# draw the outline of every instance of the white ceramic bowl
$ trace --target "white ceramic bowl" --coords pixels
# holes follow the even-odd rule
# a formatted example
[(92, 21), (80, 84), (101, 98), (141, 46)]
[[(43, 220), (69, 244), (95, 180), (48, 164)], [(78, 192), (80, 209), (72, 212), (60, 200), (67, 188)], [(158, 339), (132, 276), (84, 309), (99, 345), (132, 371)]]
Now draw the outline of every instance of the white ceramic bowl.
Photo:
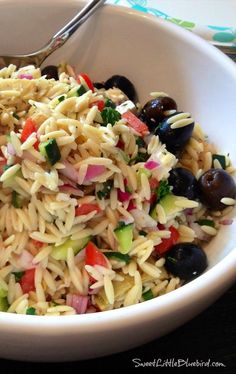
[[(167, 92), (175, 98), (180, 108), (191, 112), (195, 119), (200, 122), (212, 141), (222, 150), (229, 153), (235, 165), (236, 163), (235, 133), (236, 121), (236, 67), (229, 59), (195, 35), (176, 26), (156, 19), (150, 16), (119, 7), (105, 6), (90, 20), (81, 29), (72, 40), (48, 60), (47, 63), (58, 63), (63, 59), (78, 67), (79, 70), (88, 72), (96, 81), (105, 79), (114, 74), (122, 74), (130, 78), (135, 84), (141, 103), (147, 102), (149, 92), (155, 90)], [(236, 223), (232, 225), (224, 227), (208, 247), (209, 268), (203, 275), (173, 292), (141, 304), (97, 314), (56, 317), (29, 316), (0, 313), (0, 356), (6, 358), (41, 361), (61, 361), (83, 359), (114, 353), (137, 346), (168, 333), (199, 313), (223, 293), (235, 279), (236, 256)], [(0, 0), (0, 37), (1, 53), (30, 52), (45, 43), (49, 37), (73, 15), (81, 4), (75, 0), (43, 0), (39, 2), (24, 0), (20, 2), (9, 0)]]

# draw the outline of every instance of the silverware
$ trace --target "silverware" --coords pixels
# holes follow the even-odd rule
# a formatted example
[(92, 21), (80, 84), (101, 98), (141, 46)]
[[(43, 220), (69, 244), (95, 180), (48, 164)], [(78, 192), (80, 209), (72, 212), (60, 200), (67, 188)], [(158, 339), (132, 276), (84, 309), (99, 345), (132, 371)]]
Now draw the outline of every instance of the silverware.
[(10, 64), (13, 64), (17, 66), (17, 68), (31, 64), (32, 64), (38, 67), (42, 64), (44, 60), (56, 50), (65, 44), (65, 43), (78, 28), (94, 13), (97, 8), (103, 4), (107, 0), (92, 0), (82, 8), (82, 10), (78, 12), (74, 18), (61, 29), (50, 39), (46, 45), (45, 45), (39, 50), (29, 54), (17, 55), (0, 56), (0, 66), (6, 66)]

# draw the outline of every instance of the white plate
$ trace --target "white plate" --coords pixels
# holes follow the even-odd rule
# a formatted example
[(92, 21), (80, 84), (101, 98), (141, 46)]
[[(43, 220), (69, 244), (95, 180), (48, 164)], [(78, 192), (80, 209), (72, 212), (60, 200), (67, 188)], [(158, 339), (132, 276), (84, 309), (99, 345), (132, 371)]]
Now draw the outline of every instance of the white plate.
[(236, 47), (236, 0), (109, 0), (110, 3), (130, 7), (137, 10), (150, 13), (178, 24), (194, 32), (213, 43), (232, 45)]

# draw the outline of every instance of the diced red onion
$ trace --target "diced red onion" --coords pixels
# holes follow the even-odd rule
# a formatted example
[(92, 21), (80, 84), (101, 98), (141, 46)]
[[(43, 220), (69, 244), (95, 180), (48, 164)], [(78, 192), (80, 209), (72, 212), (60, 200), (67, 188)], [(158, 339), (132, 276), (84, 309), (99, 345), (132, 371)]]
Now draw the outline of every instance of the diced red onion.
[(127, 206), (127, 211), (132, 211), (130, 210), (136, 209), (136, 206), (132, 200), (129, 202), (128, 208)]
[(26, 79), (30, 80), (34, 78), (33, 77), (32, 74), (19, 74), (18, 78), (19, 76), (19, 79)]
[(157, 226), (157, 222), (148, 214), (141, 210), (138, 209), (134, 209), (130, 212), (134, 218), (135, 222), (140, 228), (153, 227), (153, 228)]
[(207, 241), (209, 237), (201, 228), (201, 227), (198, 223), (194, 222), (193, 221), (190, 225), (190, 226), (195, 233), (197, 238), (200, 240)]
[(30, 268), (35, 268), (36, 266), (37, 265), (33, 264), (33, 255), (29, 252), (25, 250), (23, 250), (21, 254), (19, 256), (17, 260), (18, 266), (23, 270), (32, 269)]
[(77, 185), (78, 184), (74, 182), (68, 178), (63, 175), (61, 175), (60, 178), (64, 183), (64, 184), (72, 187), (76, 189), (78, 188)]
[(233, 223), (233, 219), (224, 219), (220, 221), (219, 220), (219, 224), (226, 225), (231, 225)]
[(153, 160), (148, 160), (144, 165), (144, 167), (148, 170), (152, 170), (158, 167), (159, 166), (161, 165), (157, 162)]
[(35, 161), (36, 159), (30, 152), (26, 150), (27, 151), (23, 151), (23, 156), (22, 157), (23, 159), (27, 159), (31, 161)]
[(9, 155), (14, 156), (16, 153), (15, 149), (11, 143), (8, 143), (7, 146), (7, 151)]
[(117, 196), (119, 201), (122, 202), (129, 201), (131, 196), (132, 195), (128, 192), (124, 192), (120, 190), (122, 189), (118, 189), (117, 192)]
[(65, 176), (69, 179), (77, 183), (78, 179), (78, 172), (74, 167), (74, 166), (67, 161), (63, 161), (63, 163), (65, 166), (65, 168), (64, 169), (60, 169), (59, 173)]
[(84, 249), (78, 252), (78, 253), (75, 257), (75, 263), (77, 263), (83, 260), (84, 260), (85, 256), (85, 247)]
[(68, 193), (68, 194), (81, 197), (85, 195), (84, 194), (83, 191), (82, 191), (77, 188), (71, 187), (73, 186), (67, 185), (66, 184), (64, 185), (59, 187), (60, 192)]
[(103, 165), (88, 165), (88, 166), (84, 181), (89, 181), (102, 174), (106, 171), (106, 167)]
[(76, 310), (77, 314), (83, 314), (86, 312), (89, 298), (87, 297), (89, 296), (84, 296), (73, 294), (68, 294), (66, 297), (66, 303), (67, 305), (72, 307)]

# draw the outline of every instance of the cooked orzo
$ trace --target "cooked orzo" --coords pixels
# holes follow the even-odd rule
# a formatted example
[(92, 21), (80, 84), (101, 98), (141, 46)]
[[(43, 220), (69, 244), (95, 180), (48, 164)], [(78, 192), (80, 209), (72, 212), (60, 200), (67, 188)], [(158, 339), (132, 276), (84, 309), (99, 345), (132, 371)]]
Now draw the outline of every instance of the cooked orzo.
[(235, 203), (236, 191), (234, 179), (231, 175), (234, 171), (228, 155), (220, 154), (207, 140), (199, 124), (195, 123), (190, 113), (179, 111), (176, 102), (163, 92), (151, 92), (151, 98), (143, 107), (136, 102), (135, 87), (126, 77), (116, 75), (104, 82), (94, 84), (86, 74), (76, 74), (73, 68), (67, 65), (46, 67), (42, 72), (31, 65), (17, 70), (14, 64), (0, 71), (0, 304), (0, 311), (36, 315), (65, 315), (98, 312), (139, 303), (170, 292), (199, 275), (207, 268), (207, 256), (202, 247), (216, 235), (221, 225), (230, 224), (231, 220), (222, 217), (232, 209)]

